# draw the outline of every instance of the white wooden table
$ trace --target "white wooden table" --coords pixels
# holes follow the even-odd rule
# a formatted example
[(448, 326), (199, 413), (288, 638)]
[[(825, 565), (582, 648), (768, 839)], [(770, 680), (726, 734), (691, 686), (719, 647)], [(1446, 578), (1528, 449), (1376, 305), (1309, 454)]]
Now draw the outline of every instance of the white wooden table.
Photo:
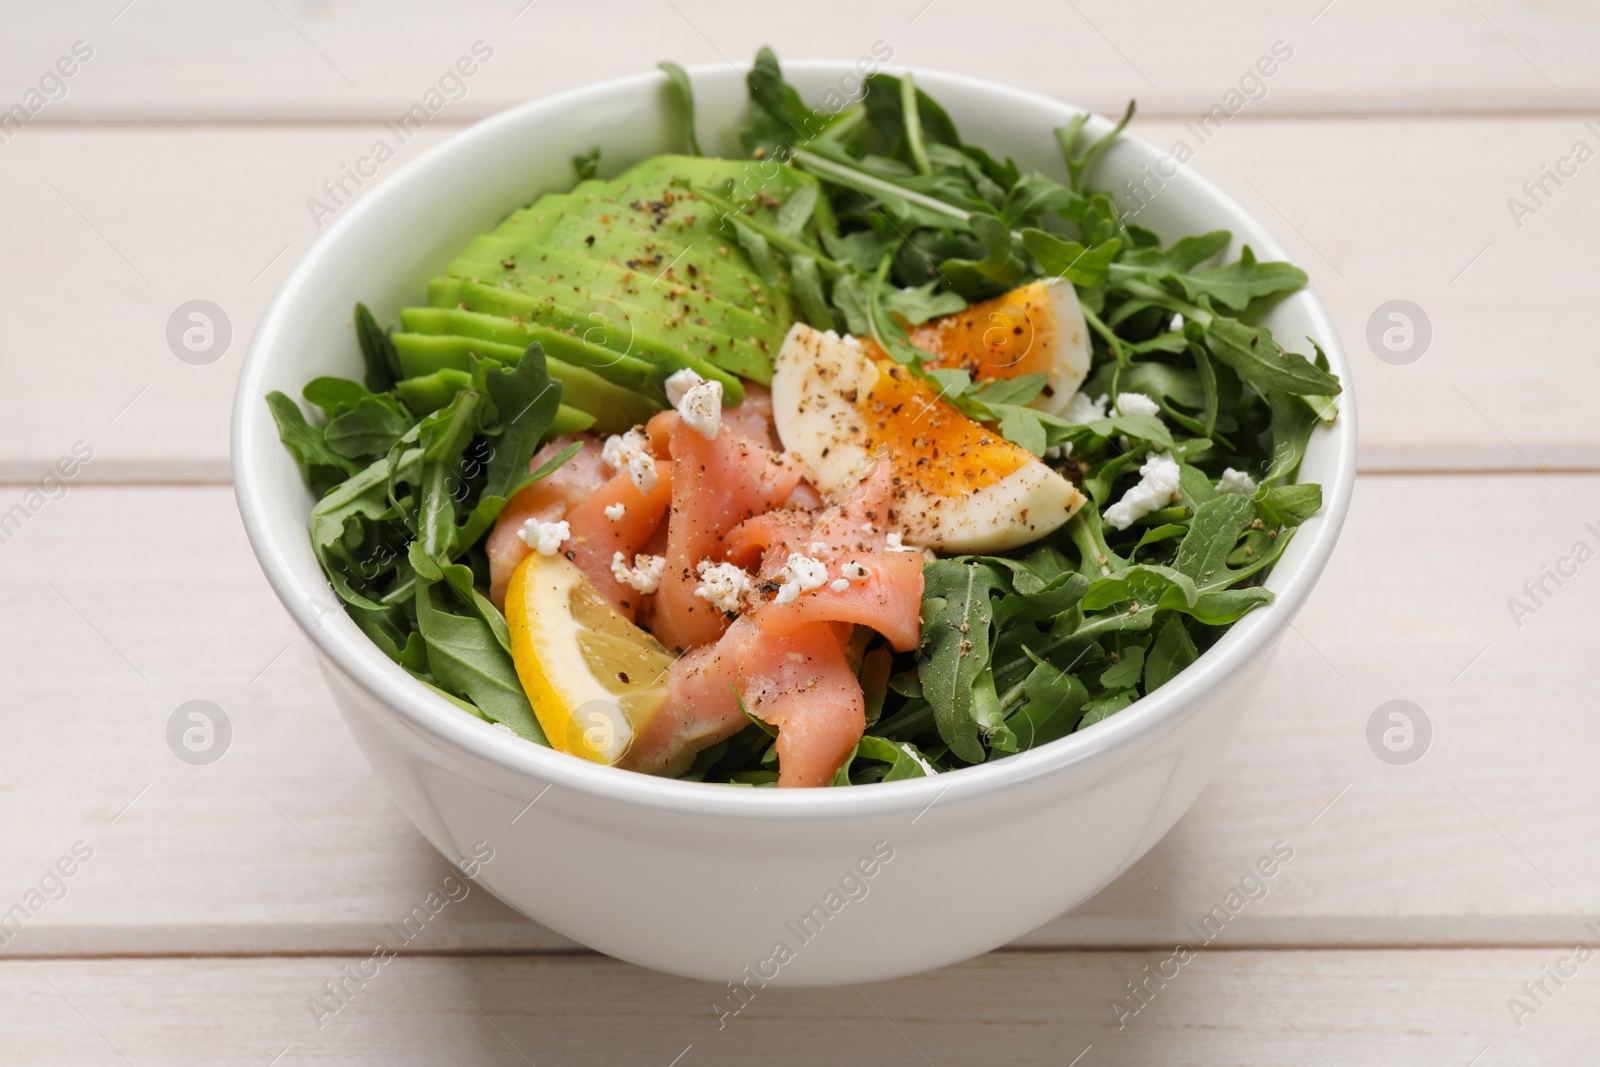
[[(0, 108), (8, 107), (81, 40), (93, 54), (0, 150), (0, 513), (21, 502), (27, 521), (0, 529), (0, 905), (22, 929), (0, 946), (0, 1061), (9, 1064), (702, 1063), (1403, 1064), (1593, 1064), (1600, 1035), (1600, 961), (1570, 955), (1600, 938), (1596, 687), (1600, 685), (1600, 564), (1580, 566), (1534, 604), (1523, 591), (1581, 542), (1600, 550), (1600, 359), (1595, 338), (1600, 162), (1587, 162), (1532, 202), (1522, 188), (1582, 142), (1600, 146), (1600, 10), (1579, 0), (1236, 0), (1232, 3), (816, 1), (771, 11), (725, 0), (516, 0), (403, 7), (369, 0), (87, 0), (9, 11), (0, 40)], [(245, 544), (227, 482), (228, 402), (244, 346), (271, 291), (317, 232), (305, 203), (480, 39), (494, 56), (377, 179), (467, 122), (515, 102), (673, 59), (689, 64), (746, 57), (766, 41), (788, 56), (861, 53), (882, 39), (898, 61), (987, 75), (1109, 111), (1137, 95), (1144, 137), (1170, 144), (1279, 40), (1294, 54), (1193, 161), (1278, 232), (1332, 309), (1356, 367), (1364, 471), (1342, 545), (1212, 786), (1135, 873), (1002, 952), (922, 977), (852, 989), (768, 992), (721, 1032), (710, 1005), (723, 989), (649, 973), (587, 952), (473, 891), (319, 1027), (308, 1004), (437, 884), (447, 868), (386, 798), (331, 709), (308, 648), (270, 594)], [(1295, 857), (1214, 941), (1120, 1026), (1110, 1003), (1161, 963), (1261, 854), (1283, 840)], [(169, 715), (191, 698), (222, 706), (234, 730), (225, 758), (207, 767), (179, 763), (164, 739)], [(164, 339), (168, 316), (189, 299), (214, 300), (232, 322), (231, 349), (205, 367), (178, 361)], [(1414, 301), (1432, 322), (1431, 348), (1411, 365), (1381, 363), (1366, 341), (1372, 311), (1392, 298)], [(1424, 759), (1391, 767), (1368, 749), (1368, 717), (1391, 698), (1417, 702), (1434, 728)], [(73, 447), (93, 454), (62, 487), (38, 482)], [(1538, 609), (1514, 619), (1511, 597)]]

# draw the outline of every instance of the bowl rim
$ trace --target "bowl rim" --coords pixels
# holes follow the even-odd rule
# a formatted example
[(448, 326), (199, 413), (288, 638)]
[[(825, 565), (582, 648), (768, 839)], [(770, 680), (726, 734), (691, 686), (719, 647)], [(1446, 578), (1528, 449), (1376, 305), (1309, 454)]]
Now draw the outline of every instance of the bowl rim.
[[(1332, 437), (1333, 476), (1324, 483), (1323, 510), (1301, 529), (1294, 548), (1301, 554), (1290, 568), (1282, 560), (1269, 577), (1275, 601), (1241, 618), (1210, 648), (1160, 689), (1101, 722), (1035, 749), (942, 774), (855, 789), (745, 789), (649, 776), (585, 761), (514, 737), (429, 691), (385, 656), (340, 609), (336, 624), (328, 625), (316, 599), (333, 595), (319, 570), (312, 586), (279, 544), (267, 519), (260, 478), (259, 423), (268, 416), (258, 381), (274, 357), (279, 333), (329, 250), (363, 219), (464, 146), (500, 137), (508, 129), (616, 94), (659, 92), (668, 75), (653, 70), (581, 87), (518, 105), (477, 122), (408, 162), (337, 216), (298, 260), (264, 311), (243, 361), (234, 400), (231, 439), (234, 492), (250, 544), (269, 583), (318, 653), (368, 696), (422, 736), (530, 780), (621, 803), (733, 819), (827, 819), (926, 811), (936, 803), (1009, 790), (1134, 745), (1173, 727), (1278, 640), (1309, 595), (1333, 551), (1349, 509), (1356, 474), (1357, 430), (1352, 372), (1331, 318), (1310, 283), (1294, 295), (1343, 386), (1338, 420), (1313, 432)], [(1087, 110), (1050, 97), (977, 78), (911, 66), (883, 64), (885, 73), (912, 72), (921, 86), (936, 93), (949, 90), (1056, 110), (1066, 117)], [(1182, 166), (1175, 181), (1233, 215), (1255, 232), (1247, 236), (1262, 259), (1290, 257), (1254, 216), (1189, 166)], [(839, 75), (854, 68), (848, 60), (784, 60), (784, 71)], [(689, 67), (689, 77), (726, 76), (728, 66), (746, 72), (749, 62)], [(1126, 131), (1121, 138), (1155, 157), (1160, 150)], [(1104, 117), (1093, 115), (1088, 129), (1096, 134), (1112, 127)]]

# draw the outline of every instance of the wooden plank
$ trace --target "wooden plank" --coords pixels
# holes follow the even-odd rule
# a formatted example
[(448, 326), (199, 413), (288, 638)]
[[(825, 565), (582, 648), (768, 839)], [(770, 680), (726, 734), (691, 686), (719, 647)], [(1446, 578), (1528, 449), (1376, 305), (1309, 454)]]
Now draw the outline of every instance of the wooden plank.
[(1401, 6), (1374, 0), (1310, 0), (1196, 4), (1165, 0), (1132, 7), (1102, 0), (1065, 4), (1036, 0), (1008, 4), (1003, 15), (974, 0), (937, 0), (875, 5), (819, 0), (801, 20), (726, 0), (677, 0), (673, 5), (505, 0), (406, 9), (403, 17), (377, 2), (228, 5), (107, 1), (93, 5), (56, 5), (19, 20), (0, 47), (0, 63), (21, 75), (42, 74), (79, 39), (95, 51), (69, 82), (66, 97), (46, 104), (37, 121), (185, 119), (386, 119), (411, 107), (478, 40), (493, 53), (448, 106), (452, 118), (476, 118), (527, 99), (654, 67), (663, 58), (689, 65), (748, 60), (762, 44), (775, 44), (786, 57), (866, 54), (880, 40), (898, 62), (996, 78), (1108, 110), (1137, 95), (1150, 113), (1192, 115), (1218, 103), (1279, 40), (1292, 56), (1247, 106), (1260, 113), (1593, 109), (1600, 100), (1600, 77), (1591, 60), (1600, 22), (1587, 4), (1537, 4), (1529, 0), (1416, 0)]
[[(345, 958), (11, 962), (0, 964), (0, 988), (10, 1009), (0, 1026), (0, 1054), (9, 1062), (45, 1062), (69, 1067), (119, 1062), (294, 1067), (304, 1064), (525, 1063), (692, 1064), (978, 1064), (1214, 1065), (1267, 1063), (1311, 1067), (1352, 1064), (1589, 1063), (1600, 1032), (1600, 987), (1583, 971), (1548, 996), (1517, 1030), (1506, 1002), (1565, 956), (1565, 950), (1200, 953), (1179, 969), (1166, 953), (998, 954), (922, 976), (851, 988), (791, 989), (753, 984), (738, 1015), (719, 1016), (737, 1002), (727, 987), (670, 978), (597, 957), (527, 958), (398, 957), (378, 966), (364, 955)], [(342, 1006), (324, 991), (325, 983), (344, 979), (351, 994)], [(1151, 993), (1142, 1005), (1127, 992), (1126, 983), (1145, 980)], [(344, 969), (364, 966), (371, 979), (358, 985)], [(1158, 986), (1145, 969), (1171, 976)]]
[[(1141, 134), (1168, 149), (1184, 138), (1197, 153), (1189, 165), (1223, 185), (1278, 233), (1330, 306), (1355, 366), (1366, 470), (1600, 468), (1600, 425), (1565, 408), (1600, 391), (1600, 364), (1590, 357), (1587, 276), (1600, 226), (1600, 198), (1583, 193), (1584, 171), (1517, 227), (1504, 202), (1586, 132), (1575, 118), (1538, 119), (1242, 120), (1203, 143), (1181, 122), (1142, 122)], [(94, 480), (226, 480), (230, 394), (246, 342), (274, 287), (318, 232), (304, 202), (381, 133), (381, 126), (28, 130), (8, 146), (0, 187), (14, 219), (0, 238), (0, 308), (10, 331), (3, 359), (9, 387), (0, 393), (0, 480), (32, 480), (80, 439), (95, 450), (84, 477)], [(233, 345), (218, 362), (197, 367), (178, 360), (166, 343), (166, 322), (180, 304), (194, 298), (215, 301), (232, 321)], [(1368, 323), (1379, 306), (1393, 298), (1414, 301), (1430, 319), (1433, 340), (1420, 362), (1389, 366), (1367, 346)], [(419, 135), (379, 179), (449, 132), (438, 125)]]
[[(1087, 904), (1023, 939), (1023, 946), (1157, 946), (1193, 936), (1188, 925), (1224, 903), (1258, 857), (1282, 840), (1296, 855), (1216, 939), (1219, 946), (1565, 944), (1600, 910), (1600, 855), (1587, 844), (1600, 790), (1587, 755), (1598, 739), (1592, 697), (1600, 672), (1591, 650), (1600, 586), (1584, 567), (1517, 628), (1505, 603), (1581, 540), (1599, 548), (1598, 476), (1364, 477), (1343, 541), (1319, 590), (1286, 639), (1226, 761), (1189, 816), (1130, 873)], [(9, 710), (6, 744), (0, 747), (1, 890), (7, 907), (80, 839), (96, 850), (61, 900), (42, 908), (4, 952), (20, 955), (360, 951), (439, 882), (447, 868), (384, 796), (332, 709), (309, 651), (255, 569), (226, 488), (78, 488), (40, 510), (0, 548), (0, 594), (18, 625), (0, 648), (0, 704)], [(541, 950), (571, 946), (476, 892), (429, 928), (423, 950)], [(192, 698), (217, 702), (233, 723), (232, 747), (210, 767), (180, 764), (164, 740), (169, 716)], [(1381, 703), (1412, 699), (1432, 720), (1431, 750), (1413, 766), (1387, 766), (1367, 746), (1367, 722)]]

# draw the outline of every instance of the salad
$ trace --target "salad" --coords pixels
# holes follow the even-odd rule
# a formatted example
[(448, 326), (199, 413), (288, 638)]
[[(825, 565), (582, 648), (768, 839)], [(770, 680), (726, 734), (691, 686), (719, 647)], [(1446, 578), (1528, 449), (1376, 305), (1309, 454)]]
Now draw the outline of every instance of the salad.
[(329, 582), (358, 626), (395, 662), (446, 699), (530, 742), (633, 771), (748, 787), (852, 786), (949, 772), (1047, 743), (1112, 716), (1178, 674), (1240, 617), (1273, 599), (1261, 580), (1321, 500), (1320, 486), (1293, 482), (1314, 426), (1334, 419), (1340, 385), (1322, 352), (1289, 353), (1259, 321), (1271, 304), (1307, 281), (1295, 266), (1227, 253), (1227, 231), (1163, 240), (1125, 217), (1094, 182), (1098, 162), (1134, 114), (1092, 140), (1083, 115), (1056, 131), (1067, 181), (1029, 172), (963, 139), (944, 110), (907, 76), (870, 75), (862, 100), (834, 114), (808, 108), (765, 48), (751, 70), (743, 159), (702, 156), (693, 135), (693, 89), (682, 69), (663, 63), (690, 130), (684, 154), (649, 157), (603, 179), (598, 150), (574, 160), (574, 188), (540, 196), (471, 242), (389, 326), (355, 308), (365, 381), (320, 376), (302, 389), (313, 416), (278, 391), (266, 400), (315, 497), (309, 535)]

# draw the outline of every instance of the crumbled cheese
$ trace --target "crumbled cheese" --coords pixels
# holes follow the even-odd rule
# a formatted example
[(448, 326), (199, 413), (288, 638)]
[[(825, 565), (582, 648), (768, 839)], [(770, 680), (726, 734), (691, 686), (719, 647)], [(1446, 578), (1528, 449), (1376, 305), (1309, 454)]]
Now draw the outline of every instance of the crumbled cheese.
[(696, 567), (701, 580), (694, 594), (706, 600), (722, 611), (728, 613), (736, 612), (744, 606), (753, 590), (753, 583), (750, 575), (731, 563), (713, 564), (708, 560), (702, 560)]
[(783, 569), (775, 576), (781, 583), (774, 602), (782, 604), (794, 601), (803, 593), (819, 587), (827, 582), (826, 566), (820, 561), (798, 553), (791, 553)]
[(1080, 425), (1103, 420), (1106, 416), (1106, 398), (1102, 397), (1097, 400), (1091, 399), (1081, 391), (1071, 397), (1061, 415), (1064, 420), (1070, 423)]
[(869, 522), (864, 523), (859, 527), (860, 531), (869, 535), (875, 532), (874, 524), (869, 521)]
[(1141, 481), (1126, 492), (1120, 501), (1105, 509), (1103, 516), (1105, 523), (1119, 530), (1125, 529), (1138, 519), (1169, 504), (1180, 483), (1180, 471), (1178, 463), (1170, 456), (1158, 453), (1150, 456), (1140, 468)]
[(528, 519), (519, 532), (520, 539), (543, 556), (554, 556), (559, 550), (561, 545), (571, 537), (569, 522), (564, 520), (556, 522), (541, 522), (535, 519)]
[(1046, 448), (1043, 457), (1046, 461), (1057, 460), (1064, 460), (1070, 458), (1072, 451), (1072, 442), (1069, 441), (1064, 443)]
[(615, 522), (620, 521), (626, 514), (626, 505), (620, 502), (610, 505), (608, 505), (603, 509), (606, 516), (610, 521)]
[(859, 581), (867, 579), (871, 574), (870, 569), (864, 565), (854, 562), (847, 562), (839, 569), (844, 578), (851, 581)]
[(602, 461), (614, 472), (627, 471), (634, 486), (642, 493), (648, 493), (658, 484), (659, 480), (648, 436), (636, 427), (621, 435), (613, 435), (607, 438), (602, 450)]
[(818, 540), (811, 543), (808, 547), (808, 553), (814, 557), (822, 557), (829, 554), (831, 547), (827, 542)]
[(1178, 332), (1183, 329), (1184, 321), (1183, 317), (1180, 313), (1175, 313), (1169, 323), (1169, 329), (1174, 332)]
[(707, 439), (714, 440), (720, 431), (722, 409), (723, 387), (719, 381), (700, 381), (684, 393), (676, 407), (684, 423)]
[(861, 343), (859, 339), (852, 334), (846, 333), (842, 338), (843, 343), (850, 348), (857, 350), (861, 349)]
[(1144, 415), (1159, 416), (1161, 410), (1159, 403), (1146, 394), (1138, 392), (1123, 392), (1118, 395), (1116, 403), (1117, 412), (1121, 415)]
[(1253, 494), (1257, 488), (1257, 483), (1248, 473), (1235, 470), (1231, 467), (1225, 469), (1216, 487), (1221, 493), (1233, 493), (1247, 495)]
[(676, 409), (681, 404), (684, 396), (691, 388), (705, 381), (703, 377), (690, 368), (683, 368), (669, 376), (664, 382), (665, 392), (669, 405)]
[(850, 584), (844, 577), (833, 581), (829, 587), (834, 593), (842, 593), (848, 590)]
[(611, 563), (612, 574), (620, 584), (630, 587), (643, 594), (653, 593), (658, 589), (666, 562), (664, 557), (645, 554), (636, 554), (633, 567), (628, 567), (624, 552), (616, 551), (613, 556)]
[(885, 535), (886, 539), (886, 543), (885, 547), (887, 551), (896, 552), (919, 551), (918, 547), (902, 544), (903, 533), (899, 532), (890, 532)]

